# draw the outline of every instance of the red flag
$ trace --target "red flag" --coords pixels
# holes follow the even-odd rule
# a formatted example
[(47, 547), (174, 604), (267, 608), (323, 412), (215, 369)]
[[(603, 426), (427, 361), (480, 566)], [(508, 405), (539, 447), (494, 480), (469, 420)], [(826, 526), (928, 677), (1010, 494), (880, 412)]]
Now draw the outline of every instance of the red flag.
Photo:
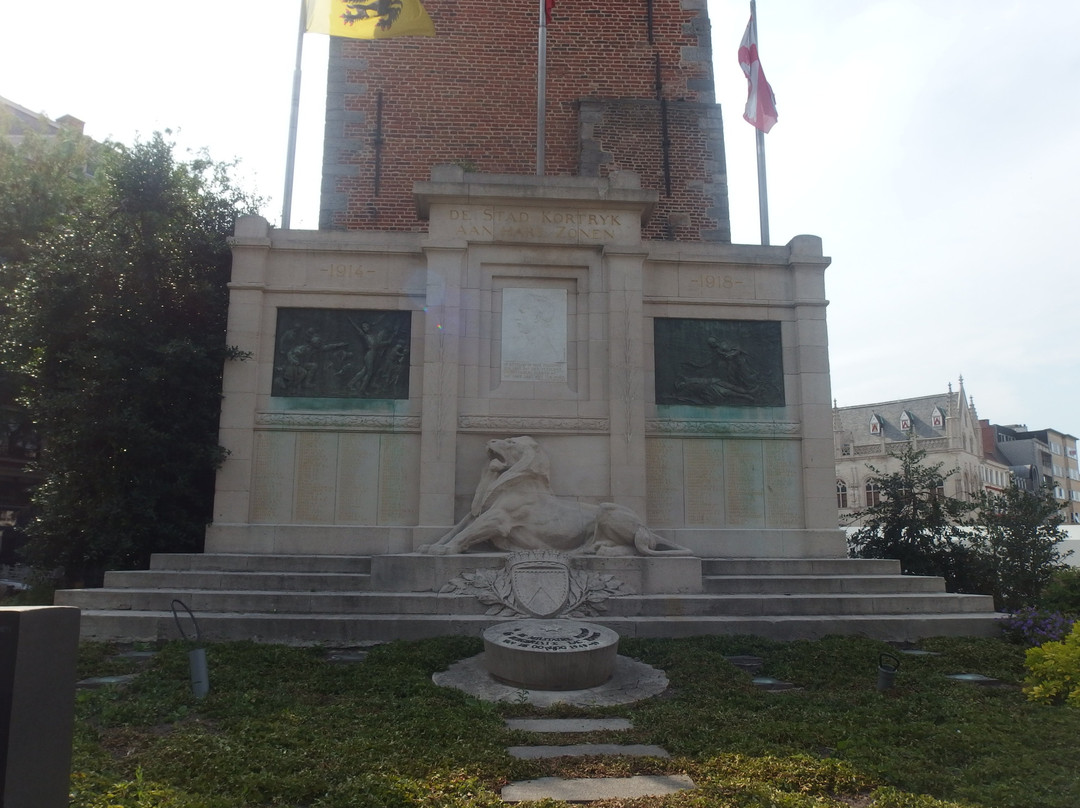
[(547, 23), (551, 24), (551, 15), (555, 0), (545, 0), (545, 11), (546, 19)]
[(773, 91), (766, 78), (759, 60), (756, 35), (756, 24), (752, 14), (738, 52), (740, 66), (748, 81), (748, 97), (743, 118), (761, 132), (768, 133), (778, 119)]

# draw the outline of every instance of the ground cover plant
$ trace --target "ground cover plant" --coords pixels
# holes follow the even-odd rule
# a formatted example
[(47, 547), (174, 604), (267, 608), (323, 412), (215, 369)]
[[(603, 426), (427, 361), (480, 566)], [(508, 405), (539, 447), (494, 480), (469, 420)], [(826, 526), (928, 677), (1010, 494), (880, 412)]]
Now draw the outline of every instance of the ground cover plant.
[[(330, 662), (325, 649), (230, 643), (207, 646), (212, 691), (200, 702), (189, 693), (187, 644), (167, 643), (148, 662), (119, 657), (115, 646), (85, 643), (80, 656), (81, 676), (137, 672), (127, 685), (78, 692), (72, 786), (74, 808), (356, 808), (360, 806), (500, 806), (500, 788), (509, 781), (552, 775), (594, 777), (652, 773), (689, 773), (699, 788), (669, 797), (596, 804), (640, 808), (707, 806), (750, 808), (1075, 808), (1080, 802), (1076, 741), (1080, 734), (1080, 709), (1032, 703), (1024, 697), (1025, 648), (998, 639), (935, 639), (919, 646), (940, 655), (904, 656), (894, 688), (876, 691), (878, 655), (898, 649), (864, 638), (827, 638), (813, 642), (777, 643), (751, 637), (709, 637), (672, 640), (623, 640), (621, 652), (665, 670), (672, 686), (660, 697), (631, 705), (598, 709), (559, 707), (543, 710), (513, 702), (494, 705), (432, 683), (430, 674), (482, 649), (476, 638), (450, 638), (376, 646), (362, 663)], [(659, 744), (671, 753), (671, 759), (602, 757), (516, 761), (504, 750), (510, 745), (584, 742)], [(525, 716), (628, 716), (634, 725), (630, 732), (535, 736), (505, 728), (504, 717)], [(724, 657), (750, 653), (766, 660), (762, 674), (796, 684), (800, 690), (764, 692)], [(1003, 683), (987, 688), (946, 679), (946, 673), (978, 672)]]

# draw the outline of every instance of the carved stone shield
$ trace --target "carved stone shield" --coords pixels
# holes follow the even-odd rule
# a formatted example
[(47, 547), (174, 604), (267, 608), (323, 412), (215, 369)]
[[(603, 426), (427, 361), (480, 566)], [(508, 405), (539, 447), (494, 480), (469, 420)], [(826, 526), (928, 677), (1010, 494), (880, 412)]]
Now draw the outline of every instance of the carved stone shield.
[(570, 575), (569, 560), (557, 553), (546, 552), (537, 554), (531, 553), (516, 554), (509, 559), (507, 564), (516, 603), (525, 612), (533, 617), (544, 618), (557, 614), (564, 606), (569, 595)]

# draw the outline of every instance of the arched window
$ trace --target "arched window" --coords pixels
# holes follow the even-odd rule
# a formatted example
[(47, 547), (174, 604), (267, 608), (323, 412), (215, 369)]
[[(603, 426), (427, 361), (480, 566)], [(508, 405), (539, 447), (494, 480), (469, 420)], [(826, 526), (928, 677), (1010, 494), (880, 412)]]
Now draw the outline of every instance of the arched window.
[(866, 503), (867, 507), (875, 507), (881, 503), (881, 491), (879, 486), (874, 482), (868, 482), (865, 487), (866, 497)]
[(837, 507), (840, 509), (844, 509), (848, 507), (848, 489), (846, 483), (842, 480), (837, 480), (836, 486), (837, 498)]

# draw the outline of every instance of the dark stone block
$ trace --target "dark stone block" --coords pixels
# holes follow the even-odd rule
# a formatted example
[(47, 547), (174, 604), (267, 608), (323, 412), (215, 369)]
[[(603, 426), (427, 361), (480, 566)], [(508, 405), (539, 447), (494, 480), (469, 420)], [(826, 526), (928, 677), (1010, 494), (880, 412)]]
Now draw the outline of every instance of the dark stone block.
[[(780, 322), (766, 321), (712, 320), (675, 318), (657, 318), (654, 323), (655, 367), (655, 392), (657, 404), (668, 405), (779, 407), (785, 405)], [(701, 277), (701, 285), (732, 283), (731, 279), (710, 275)]]
[[(396, 311), (283, 308), (278, 310), (274, 367), (271, 395), (281, 397), (372, 399), (408, 399), (409, 389), (411, 312)], [(327, 266), (328, 273), (363, 273), (361, 265)]]

